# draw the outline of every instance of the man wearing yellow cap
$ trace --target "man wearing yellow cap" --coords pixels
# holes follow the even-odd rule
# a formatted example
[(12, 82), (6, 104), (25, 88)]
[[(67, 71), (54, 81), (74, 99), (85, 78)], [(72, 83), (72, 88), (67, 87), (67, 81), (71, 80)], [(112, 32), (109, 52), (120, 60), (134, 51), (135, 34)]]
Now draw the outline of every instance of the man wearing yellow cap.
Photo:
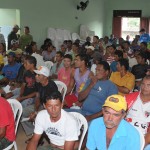
[(88, 137), (86, 146), (88, 150), (96, 150), (94, 149), (103, 150), (118, 150), (116, 149), (123, 150), (140, 150), (140, 136), (137, 130), (131, 125), (123, 119), (126, 115), (127, 105), (126, 101), (124, 97), (120, 95), (110, 95), (106, 100), (103, 106), (102, 113), (103, 111), (103, 117), (99, 118), (96, 119), (91, 122), (88, 133)]

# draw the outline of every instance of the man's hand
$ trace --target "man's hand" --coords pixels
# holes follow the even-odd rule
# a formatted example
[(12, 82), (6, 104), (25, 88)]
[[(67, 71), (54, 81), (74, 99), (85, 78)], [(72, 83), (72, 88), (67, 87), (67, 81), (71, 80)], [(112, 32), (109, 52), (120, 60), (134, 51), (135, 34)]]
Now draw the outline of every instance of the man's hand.
[(23, 95), (22, 97), (20, 96), (16, 98), (19, 102), (23, 101), (24, 99)]
[(85, 116), (85, 117), (88, 123), (89, 122), (92, 120), (92, 119), (91, 115), (87, 116)]
[(94, 77), (91, 77), (91, 81), (89, 86), (93, 87), (97, 82), (98, 80), (96, 76), (92, 76)]
[(38, 112), (32, 112), (29, 117), (30, 119), (28, 120), (33, 121), (34, 121), (36, 117), (37, 113)]
[(76, 103), (75, 101), (75, 105), (81, 107), (82, 106), (82, 102), (77, 101)]

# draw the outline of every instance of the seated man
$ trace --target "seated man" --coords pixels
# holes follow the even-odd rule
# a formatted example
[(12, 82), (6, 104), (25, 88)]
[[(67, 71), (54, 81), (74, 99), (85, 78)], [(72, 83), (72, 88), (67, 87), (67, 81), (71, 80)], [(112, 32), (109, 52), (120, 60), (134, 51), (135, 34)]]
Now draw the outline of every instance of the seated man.
[(88, 137), (86, 146), (88, 150), (96, 150), (94, 149), (103, 150), (108, 150), (106, 149), (113, 150), (140, 150), (140, 136), (138, 132), (134, 127), (124, 120), (122, 119), (125, 117), (127, 108), (127, 104), (124, 97), (120, 95), (110, 95), (106, 100), (102, 110), (103, 114), (103, 118), (98, 118), (92, 121), (88, 132)]
[(87, 121), (91, 121), (91, 120), (96, 118), (102, 115), (102, 106), (104, 103), (107, 97), (113, 94), (117, 94), (118, 92), (117, 88), (108, 78), (110, 70), (109, 64), (107, 62), (103, 61), (102, 61), (97, 65), (96, 70), (96, 75), (87, 81), (84, 86), (82, 91), (79, 94), (79, 99), (78, 99), (82, 104), (82, 105), (81, 109), (69, 109), (66, 111), (76, 111), (86, 116)]
[[(43, 132), (45, 132), (47, 135), (50, 141), (50, 145), (46, 146), (48, 148), (46, 149), (60, 150), (64, 149), (65, 150), (73, 150), (75, 145), (75, 141), (79, 140), (78, 139), (78, 134), (79, 132), (76, 120), (68, 113), (63, 110), (62, 109), (63, 104), (62, 103), (62, 97), (60, 92), (56, 91), (48, 95), (48, 96), (44, 101), (44, 106), (46, 110), (44, 110), (38, 113), (38, 114), (35, 121), (35, 125), (34, 134), (30, 142), (27, 147), (27, 150), (36, 150), (37, 148), (38, 143)], [(38, 150), (43, 150), (41, 145), (41, 147), (38, 147)]]
[(144, 52), (140, 52), (138, 53), (137, 54), (136, 59), (138, 64), (133, 66), (131, 72), (135, 77), (135, 84), (134, 91), (138, 91), (140, 90), (140, 86), (142, 79), (146, 74), (146, 70), (148, 66), (147, 63), (147, 56)]
[[(75, 103), (80, 106), (80, 103), (78, 101), (78, 96), (79, 92), (81, 92), (86, 82), (89, 78), (93, 76), (93, 72), (91, 72), (88, 68), (88, 61), (89, 63), (87, 55), (83, 54), (78, 54), (77, 56), (76, 54), (75, 61), (75, 68), (77, 68), (73, 71), (71, 73), (70, 81), (68, 86), (67, 87), (67, 93), (68, 95), (66, 95), (65, 100), (65, 104), (69, 107), (71, 107), (73, 103), (77, 102)], [(74, 99), (70, 98), (69, 96), (69, 94), (73, 92), (72, 91), (74, 88), (75, 86), (75, 92), (73, 93), (74, 97)]]
[(21, 88), (19, 96), (17, 98), (18, 101), (20, 101), (23, 107), (24, 108), (34, 103), (34, 99), (36, 94), (36, 81), (35, 77), (36, 75), (34, 71), (36, 68), (37, 61), (35, 57), (31, 56), (30, 56), (26, 58), (25, 64), (24, 67), (25, 65), (25, 70), (26, 70), (23, 76), (24, 80), (22, 85)]
[(54, 63), (53, 67), (52, 65), (51, 75), (51, 79), (57, 79), (59, 70), (63, 67), (63, 60), (62, 62), (63, 58), (63, 53), (60, 51), (57, 52), (55, 58), (56, 56), (56, 63)]
[(15, 139), (15, 126), (14, 115), (13, 113), (10, 105), (4, 98), (0, 97), (0, 150), (1, 150), (9, 146)]
[(22, 53), (22, 51), (19, 47), (19, 40), (17, 40), (13, 39), (12, 41), (11, 39), (11, 49), (7, 50), (6, 53), (7, 54), (11, 53), (9, 52), (14, 52), (16, 55), (16, 51), (17, 53), (18, 51)]
[(129, 63), (127, 59), (120, 59), (119, 61), (118, 59), (117, 70), (119, 71), (115, 72), (112, 72), (111, 77), (110, 75), (110, 80), (115, 84), (116, 84), (117, 87), (120, 95), (122, 95), (122, 96), (129, 93), (133, 90), (135, 82), (135, 78), (133, 74), (128, 71), (129, 67)]
[(148, 75), (144, 77), (141, 84), (141, 88), (140, 92), (135, 92), (128, 95), (126, 95), (126, 98), (128, 105), (129, 108), (128, 113), (126, 118), (128, 122), (129, 122), (141, 131), (145, 137), (145, 145), (146, 147), (149, 143), (150, 145), (150, 133), (149, 129), (150, 125), (150, 75)]
[(112, 72), (116, 72), (117, 70), (117, 64), (118, 60), (123, 58), (123, 52), (119, 50), (116, 50), (114, 53), (114, 58), (115, 62), (114, 60), (110, 65), (110, 68)]
[[(38, 70), (34, 70), (34, 71), (37, 75), (36, 76), (36, 80), (38, 83), (36, 87), (37, 88), (36, 90), (35, 103), (23, 109), (23, 113), (22, 116), (23, 118), (30, 117), (31, 120), (34, 120), (37, 114), (37, 112), (41, 110), (42, 108), (43, 110), (43, 103), (47, 96), (48, 95), (54, 92), (54, 91), (58, 91), (57, 85), (56, 85), (54, 81), (49, 79), (49, 72), (50, 72), (48, 68), (44, 66), (40, 66)], [(34, 126), (33, 127), (33, 122), (29, 121), (24, 121), (26, 122), (22, 122), (23, 127), (27, 135), (33, 134)]]
[(15, 58), (15, 53), (11, 52), (8, 54), (8, 64), (4, 66), (2, 70), (2, 75), (3, 73), (4, 77), (2, 80), (0, 80), (1, 85), (3, 83), (8, 83), (10, 81), (14, 81), (16, 79), (18, 72), (19, 69), (21, 65), (20, 63), (16, 63)]

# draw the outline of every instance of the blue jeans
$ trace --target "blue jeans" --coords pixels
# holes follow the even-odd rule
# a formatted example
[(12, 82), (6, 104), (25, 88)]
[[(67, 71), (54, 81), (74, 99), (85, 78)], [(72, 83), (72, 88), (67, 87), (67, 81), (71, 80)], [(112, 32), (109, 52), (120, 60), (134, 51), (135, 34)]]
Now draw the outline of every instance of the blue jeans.
[(34, 98), (30, 98), (23, 100), (21, 103), (22, 107), (24, 108), (28, 106), (33, 104), (34, 102)]

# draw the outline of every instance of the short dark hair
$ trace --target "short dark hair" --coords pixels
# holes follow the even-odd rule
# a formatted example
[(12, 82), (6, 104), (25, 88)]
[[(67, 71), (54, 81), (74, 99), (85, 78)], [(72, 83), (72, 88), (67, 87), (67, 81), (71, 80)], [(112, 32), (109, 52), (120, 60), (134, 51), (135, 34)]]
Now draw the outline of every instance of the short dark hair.
[(73, 42), (75, 43), (71, 44), (79, 48), (79, 43)]
[(136, 55), (141, 56), (141, 58), (144, 58), (146, 63), (147, 57), (147, 56), (145, 52), (141, 51)]
[(52, 43), (51, 39), (47, 38), (44, 40), (44, 45), (51, 43)]
[(145, 32), (145, 29), (143, 28), (139, 31), (141, 32)]
[(33, 56), (28, 56), (26, 59), (29, 63), (34, 65), (35, 68), (37, 64), (37, 61), (35, 57)]
[(102, 65), (103, 65), (104, 70), (106, 71), (110, 71), (110, 67), (108, 63), (109, 62), (103, 61), (101, 61), (97, 64)]
[(67, 58), (71, 60), (72, 62), (72, 56), (69, 54), (67, 54), (63, 57), (66, 58)]
[(57, 54), (58, 54), (62, 57), (64, 57), (64, 55), (62, 51), (57, 51), (56, 55)]
[(63, 97), (62, 99), (62, 94), (58, 91), (54, 91), (56, 92), (48, 93), (50, 94), (46, 96), (46, 100), (45, 98), (43, 102), (45, 103), (49, 100), (53, 100), (51, 99), (55, 100), (59, 100), (62, 104)]
[(99, 40), (99, 37), (95, 35), (94, 37), (98, 40)]
[(27, 26), (24, 26), (25, 29), (29, 30), (31, 29)]
[(118, 56), (119, 58), (123, 58), (123, 52), (119, 50), (116, 50), (114, 54)]
[(124, 41), (123, 44), (125, 43), (129, 45), (130, 45), (130, 42), (128, 41)]
[(113, 44), (108, 47), (112, 47), (115, 51), (116, 50), (116, 46)]
[(67, 44), (68, 43), (72, 44), (72, 40), (67, 40)]
[(129, 61), (127, 59), (123, 58), (119, 60), (118, 61), (122, 67), (123, 65), (127, 71), (128, 69), (129, 71)]
[(80, 57), (80, 60), (85, 62), (85, 65), (88, 66), (89, 66), (89, 60), (87, 55), (85, 54), (77, 54), (76, 57)]
[(142, 42), (140, 43), (147, 47), (147, 42)]

